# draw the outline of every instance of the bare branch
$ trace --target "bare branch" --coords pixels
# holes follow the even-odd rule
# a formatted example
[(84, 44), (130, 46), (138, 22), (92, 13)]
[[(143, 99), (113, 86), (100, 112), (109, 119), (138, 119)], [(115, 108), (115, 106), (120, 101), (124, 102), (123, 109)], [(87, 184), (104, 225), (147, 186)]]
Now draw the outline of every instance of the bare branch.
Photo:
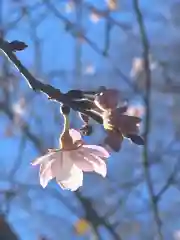
[(52, 11), (56, 17), (65, 23), (66, 25), (65, 29), (71, 33), (73, 37), (78, 37), (82, 39), (84, 41), (97, 53), (103, 57), (107, 58), (107, 59), (112, 65), (117, 73), (126, 84), (135, 92), (139, 94), (141, 94), (141, 93), (133, 83), (120, 69), (113, 61), (108, 53), (109, 52), (104, 52), (104, 49), (99, 48), (96, 44), (83, 33), (79, 31), (77, 32), (75, 32), (73, 31), (74, 27), (74, 23), (69, 20), (60, 13), (56, 7), (52, 4), (50, 0), (43, 0), (44, 4), (48, 7), (48, 9)]
[(139, 6), (139, 2), (138, 0), (134, 0), (133, 3), (136, 16), (139, 27), (141, 38), (143, 50), (144, 65), (145, 69), (146, 83), (146, 94), (145, 99), (146, 107), (145, 128), (145, 133), (144, 137), (145, 143), (143, 151), (143, 163), (145, 174), (147, 184), (151, 201), (152, 207), (154, 214), (155, 221), (157, 225), (157, 229), (159, 238), (161, 240), (163, 240), (163, 237), (161, 229), (161, 220), (159, 214), (158, 204), (156, 200), (156, 197), (154, 192), (153, 185), (149, 168), (148, 152), (149, 142), (148, 135), (150, 131), (150, 123), (151, 117), (150, 106), (151, 86), (151, 76), (149, 58), (149, 43), (144, 23), (142, 14)]
[(172, 172), (169, 176), (166, 182), (166, 183), (159, 192), (156, 196), (156, 201), (158, 202), (162, 196), (174, 182), (176, 175), (176, 174), (179, 170), (180, 164), (180, 160), (179, 157), (174, 165), (173, 171)]
[(32, 76), (32, 75), (23, 65), (12, 51), (9, 46), (9, 43), (1, 38), (0, 39), (0, 48), (8, 58), (16, 67), (23, 76), (27, 82), (30, 88), (31, 88), (35, 91), (39, 91), (45, 93), (48, 97), (50, 99), (55, 100), (66, 105), (67, 105), (74, 110), (85, 114), (89, 116), (99, 123), (102, 124), (103, 122), (101, 116), (96, 112), (91, 112), (91, 109), (87, 109), (87, 105), (84, 101), (79, 102), (71, 100), (66, 94), (64, 94), (59, 90), (55, 88), (48, 84), (45, 84), (41, 82)]
[(95, 210), (93, 206), (92, 201), (88, 198), (83, 196), (80, 192), (81, 191), (76, 191), (75, 194), (77, 198), (78, 198), (82, 205), (85, 210), (86, 219), (91, 222), (92, 225), (94, 230), (95, 230), (96, 235), (97, 235), (99, 240), (103, 240), (102, 239), (100, 235), (97, 230), (101, 225), (105, 226), (109, 232), (110, 232), (113, 237), (114, 240), (120, 240), (122, 239), (119, 234), (116, 233), (112, 227), (106, 220), (104, 217), (99, 216), (99, 214)]
[(27, 139), (26, 141), (26, 136), (24, 133), (23, 135), (20, 142), (19, 150), (16, 160), (15, 160), (12, 168), (9, 173), (9, 179), (14, 179), (15, 176), (23, 160), (23, 153), (26, 145)]

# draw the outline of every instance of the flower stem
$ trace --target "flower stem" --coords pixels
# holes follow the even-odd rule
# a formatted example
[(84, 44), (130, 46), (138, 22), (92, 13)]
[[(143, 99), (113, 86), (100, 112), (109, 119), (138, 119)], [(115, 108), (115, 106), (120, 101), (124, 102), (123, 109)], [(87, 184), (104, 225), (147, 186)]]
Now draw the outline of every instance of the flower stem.
[(69, 131), (69, 124), (70, 126), (69, 121), (68, 115), (63, 114), (64, 120), (64, 131), (63, 132), (67, 131), (68, 129)]

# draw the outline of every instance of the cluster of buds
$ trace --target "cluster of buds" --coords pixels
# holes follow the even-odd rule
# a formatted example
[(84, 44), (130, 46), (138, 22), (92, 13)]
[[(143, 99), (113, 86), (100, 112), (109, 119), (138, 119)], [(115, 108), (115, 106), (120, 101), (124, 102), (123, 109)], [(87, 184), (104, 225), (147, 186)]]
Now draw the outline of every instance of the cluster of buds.
[[(90, 97), (89, 97), (88, 101), (92, 100), (94, 104), (93, 109), (94, 111), (99, 113), (103, 120), (103, 125), (106, 132), (107, 136), (103, 142), (108, 145), (112, 150), (117, 152), (121, 149), (121, 144), (124, 138), (127, 138), (133, 142), (138, 145), (144, 145), (144, 141), (140, 134), (140, 124), (141, 120), (139, 117), (130, 115), (128, 113), (128, 107), (127, 102), (123, 99), (119, 90), (113, 89), (107, 89), (104, 87), (100, 87), (97, 93)], [(88, 125), (89, 117), (85, 115), (80, 113), (81, 120), (83, 120), (84, 124), (82, 128), (80, 129), (82, 134), (88, 136), (92, 133), (92, 126)]]

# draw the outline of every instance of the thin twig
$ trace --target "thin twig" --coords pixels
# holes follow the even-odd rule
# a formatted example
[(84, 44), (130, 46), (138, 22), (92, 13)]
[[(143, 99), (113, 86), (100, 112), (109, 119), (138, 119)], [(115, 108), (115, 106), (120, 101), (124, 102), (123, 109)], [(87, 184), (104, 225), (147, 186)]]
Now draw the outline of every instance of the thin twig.
[(121, 78), (135, 93), (140, 94), (141, 94), (136, 85), (126, 76), (114, 62), (108, 52), (105, 53), (103, 48), (102, 50), (95, 42), (90, 39), (83, 33), (78, 31), (79, 32), (75, 32), (74, 30), (75, 24), (62, 15), (50, 0), (43, 0), (44, 3), (53, 14), (59, 19), (65, 23), (65, 29), (74, 37), (81, 37), (84, 42), (85, 42), (97, 53), (108, 60), (112, 65), (114, 69)]
[(101, 239), (102, 240), (101, 236), (98, 231), (98, 226), (99, 228), (102, 224), (107, 229), (113, 238), (115, 240), (122, 240), (121, 236), (115, 232), (111, 225), (107, 222), (106, 218), (103, 217), (99, 215), (97, 211), (94, 209), (92, 200), (82, 195), (80, 191), (76, 191), (75, 194), (76, 197), (78, 198), (82, 205), (85, 210), (86, 210), (85, 215), (86, 219), (91, 222), (92, 226), (96, 233), (96, 236), (97, 234), (99, 240)]
[(17, 172), (19, 169), (23, 161), (23, 154), (26, 146), (27, 140), (26, 141), (26, 136), (24, 133), (23, 136), (21, 138), (19, 149), (18, 156), (17, 154), (16, 160), (15, 160), (13, 165), (12, 168), (9, 173), (9, 177), (10, 181), (13, 181)]
[(149, 60), (149, 43), (144, 23), (142, 14), (139, 6), (139, 2), (138, 0), (134, 0), (133, 3), (136, 16), (139, 27), (141, 38), (143, 50), (143, 56), (145, 68), (146, 84), (146, 94), (145, 98), (146, 108), (145, 129), (145, 137), (144, 135), (145, 145), (143, 151), (143, 164), (145, 173), (146, 181), (148, 188), (151, 201), (152, 207), (154, 214), (155, 221), (157, 225), (157, 229), (159, 238), (161, 240), (163, 240), (163, 236), (161, 228), (161, 220), (159, 214), (158, 204), (156, 200), (156, 197), (154, 192), (153, 185), (149, 168), (148, 151), (148, 144), (149, 142), (148, 135), (150, 131), (150, 123), (151, 117), (150, 106), (151, 86), (151, 76)]
[(170, 174), (165, 184), (158, 193), (157, 195), (156, 193), (156, 201), (158, 202), (162, 196), (169, 188), (174, 182), (175, 180), (176, 174), (179, 170), (180, 166), (180, 159), (179, 157), (174, 165), (172, 173)]

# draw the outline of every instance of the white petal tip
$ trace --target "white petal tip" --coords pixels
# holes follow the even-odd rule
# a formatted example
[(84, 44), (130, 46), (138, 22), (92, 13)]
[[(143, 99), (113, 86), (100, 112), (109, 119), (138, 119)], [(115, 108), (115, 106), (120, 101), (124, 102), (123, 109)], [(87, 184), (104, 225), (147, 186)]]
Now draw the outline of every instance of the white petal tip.
[(40, 184), (44, 190), (44, 187), (45, 189), (48, 183), (46, 183), (40, 180)]
[(75, 192), (81, 187), (79, 187), (75, 189), (70, 189), (70, 191)]
[(98, 173), (104, 178), (108, 175), (106, 173)]
[(30, 165), (35, 166), (40, 165), (40, 163), (36, 160), (30, 163), (32, 164)]
[(102, 177), (106, 177), (106, 173), (102, 172), (99, 172), (99, 173)]
[(83, 184), (75, 187), (74, 188), (72, 187), (68, 187), (67, 185), (67, 187), (61, 183), (58, 182), (58, 183), (62, 190), (64, 190), (74, 192), (78, 190), (78, 189), (82, 187)]
[(105, 168), (102, 169), (98, 168), (99, 169), (95, 169), (95, 172), (104, 178), (107, 176), (107, 169)]

